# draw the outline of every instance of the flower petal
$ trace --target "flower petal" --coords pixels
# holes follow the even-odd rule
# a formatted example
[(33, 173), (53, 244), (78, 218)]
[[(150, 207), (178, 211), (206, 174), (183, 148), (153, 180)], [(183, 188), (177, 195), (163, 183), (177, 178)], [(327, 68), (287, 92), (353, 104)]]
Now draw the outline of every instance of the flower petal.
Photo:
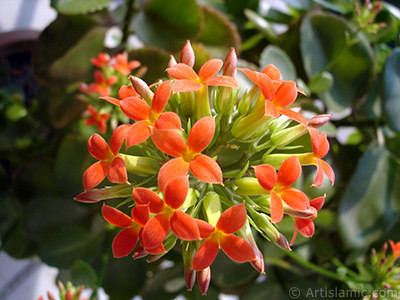
[(270, 202), (270, 208), (271, 222), (273, 223), (277, 223), (281, 221), (283, 217), (284, 212), (282, 200), (279, 195), (276, 194), (275, 191), (271, 191)]
[(199, 229), (199, 232), (202, 239), (206, 239), (207, 238), (215, 231), (215, 227), (207, 222), (199, 219), (195, 219), (195, 221)]
[(220, 70), (223, 64), (223, 61), (219, 59), (212, 59), (208, 61), (200, 68), (199, 73), (199, 77), (201, 82), (204, 83), (211, 78), (217, 74)]
[(254, 166), (256, 176), (258, 180), (258, 181), (263, 188), (269, 191), (271, 191), (275, 185), (275, 184), (277, 180), (277, 174), (275, 169), (272, 165), (264, 164), (265, 165)]
[(109, 168), (110, 164), (103, 161), (99, 161), (91, 165), (85, 172), (83, 176), (83, 180), (84, 186), (85, 191), (93, 188), (102, 182), (107, 175)]
[(150, 212), (153, 213), (158, 213), (162, 211), (165, 205), (163, 200), (161, 199), (159, 195), (152, 191), (146, 188), (139, 187), (133, 189), (132, 194), (134, 201), (139, 205), (149, 205)]
[(326, 195), (319, 197), (314, 199), (310, 201), (310, 205), (316, 209), (318, 212), (321, 209), (324, 203), (326, 196)]
[(172, 216), (170, 220), (170, 224), (172, 232), (181, 240), (188, 241), (199, 240), (200, 238), (199, 228), (193, 218), (189, 215), (181, 211), (176, 210)]
[(112, 104), (117, 105), (115, 106), (120, 106), (120, 100), (117, 99), (109, 96), (103, 96), (99, 97), (99, 98), (107, 101), (111, 103)]
[(194, 124), (189, 133), (188, 138), (187, 145), (190, 150), (195, 153), (199, 153), (203, 151), (210, 143), (214, 137), (215, 129), (215, 119), (212, 117), (203, 117)]
[(305, 211), (309, 209), (310, 205), (310, 203), (307, 197), (301, 190), (292, 187), (288, 187), (284, 189), (283, 189), (280, 195), (283, 201), (289, 206), (295, 210), (301, 211)]
[(325, 157), (329, 151), (330, 147), (327, 137), (326, 133), (324, 132), (322, 132), (320, 136), (320, 140), (318, 153), (316, 157), (321, 158)]
[(282, 186), (289, 186), (296, 182), (300, 176), (301, 174), (302, 168), (297, 156), (291, 156), (284, 161), (280, 168), (278, 172), (277, 179), (277, 184), (281, 185)]
[(293, 110), (285, 108), (282, 108), (278, 110), (280, 113), (301, 124), (305, 125), (307, 124), (307, 120), (299, 113)]
[(187, 175), (189, 170), (189, 163), (185, 162), (184, 160), (180, 158), (176, 158), (169, 161), (162, 166), (159, 172), (158, 177), (158, 184), (159, 190), (160, 192), (164, 192), (169, 182), (175, 178), (176, 178), (183, 175)]
[(89, 138), (88, 143), (88, 149), (91, 155), (97, 159), (101, 160), (105, 160), (110, 158), (112, 157), (112, 153), (110, 148), (106, 141), (101, 136), (97, 134), (94, 134)]
[(263, 73), (267, 75), (273, 80), (282, 80), (282, 76), (281, 73), (278, 68), (276, 68), (273, 64), (269, 64), (262, 70), (262, 74)]
[(334, 171), (330, 165), (323, 160), (321, 159), (317, 159), (317, 164), (319, 161), (320, 167), (321, 167), (323, 171), (331, 181), (331, 185), (333, 186), (335, 181), (335, 175)]
[(233, 260), (237, 262), (246, 262), (255, 260), (257, 258), (251, 245), (243, 239), (237, 236), (230, 234), (223, 237), (220, 242), (221, 249), (225, 252), (225, 254)]
[(279, 87), (275, 94), (275, 96), (273, 100), (274, 105), (279, 108), (287, 106), (293, 103), (297, 97), (298, 91), (297, 93), (296, 83), (293, 81), (284, 81)]
[(122, 145), (126, 137), (127, 133), (130, 128), (130, 125), (126, 124), (122, 124), (115, 129), (112, 135), (110, 142), (110, 146), (111, 150), (115, 156), (119, 152)]
[(198, 77), (196, 73), (192, 68), (187, 65), (182, 63), (179, 63), (175, 65), (166, 69), (167, 73), (174, 78), (179, 80), (180, 79), (187, 79), (193, 81), (197, 81)]
[(238, 88), (239, 86), (237, 81), (235, 78), (228, 76), (217, 76), (210, 78), (206, 83), (206, 85), (211, 86), (223, 86), (227, 87)]
[(147, 120), (149, 117), (151, 113), (151, 109), (150, 107), (145, 101), (138, 97), (130, 97), (126, 98), (120, 102), (120, 106), (125, 115), (132, 119), (136, 121)]
[(150, 249), (159, 246), (165, 239), (169, 231), (169, 220), (167, 215), (163, 214), (158, 214), (151, 218), (146, 224), (143, 229), (142, 234), (143, 246)]
[(116, 183), (128, 183), (128, 180), (126, 168), (124, 161), (119, 157), (116, 157), (113, 161), (109, 168), (108, 173), (108, 178), (111, 182)]
[(103, 205), (102, 208), (102, 214), (105, 220), (111, 224), (115, 226), (124, 228), (129, 226), (132, 225), (132, 220), (129, 216), (115, 208), (107, 205)]
[(133, 87), (125, 85), (123, 85), (120, 89), (118, 93), (118, 97), (121, 101), (122, 100), (126, 98), (135, 96), (137, 97), (139, 96)]
[(156, 91), (155, 91), (152, 103), (152, 109), (156, 114), (160, 114), (163, 110), (167, 103), (170, 97), (171, 92), (172, 82), (173, 81), (169, 80), (162, 83), (158, 86)]
[(199, 83), (186, 79), (182, 79), (178, 80), (175, 80), (174, 82), (173, 89), (173, 93), (188, 92), (196, 91), (197, 90), (201, 89), (203, 85)]
[(136, 229), (132, 228), (126, 228), (117, 234), (113, 241), (112, 246), (114, 257), (118, 258), (123, 257), (127, 255), (131, 252), (132, 252), (136, 245), (138, 240), (138, 234)]
[(316, 163), (317, 169), (316, 176), (312, 185), (310, 186), (313, 186), (318, 187), (322, 185), (324, 177), (324, 174), (321, 163), (322, 160), (320, 159), (316, 159)]
[(257, 72), (258, 80), (258, 85), (260, 88), (262, 92), (262, 93), (266, 99), (267, 100), (272, 101), (275, 95), (275, 89), (273, 81), (272, 81), (268, 75), (261, 73)]
[(309, 219), (294, 218), (298, 229), (301, 234), (305, 237), (312, 237), (315, 231), (315, 226), (313, 221)]
[(222, 172), (220, 167), (216, 161), (209, 157), (202, 154), (198, 154), (190, 164), (190, 170), (195, 177), (201, 181), (214, 184), (222, 184)]
[(173, 112), (163, 112), (159, 117), (155, 123), (155, 127), (158, 129), (174, 129), (178, 130), (181, 129), (181, 123), (179, 115)]
[(174, 209), (177, 209), (182, 206), (187, 196), (189, 187), (189, 183), (188, 176), (186, 175), (184, 176), (180, 176), (176, 178), (171, 180), (168, 184), (165, 191), (164, 198), (165, 203)]
[(182, 136), (178, 132), (174, 130), (163, 130), (155, 128), (152, 135), (152, 139), (156, 147), (166, 154), (175, 157), (180, 157), (186, 150), (186, 143)]
[(150, 217), (149, 210), (149, 206), (147, 205), (137, 205), (133, 207), (131, 211), (132, 218), (136, 223), (142, 227), (144, 227)]
[(270, 116), (276, 119), (279, 118), (279, 111), (274, 105), (271, 101), (267, 100), (265, 102), (265, 114), (266, 116)]
[(258, 72), (252, 70), (247, 68), (239, 68), (237, 69), (245, 73), (250, 80), (255, 84), (258, 85)]
[(149, 121), (145, 120), (132, 124), (127, 132), (126, 137), (126, 144), (127, 148), (141, 143), (148, 139), (148, 138), (151, 134), (151, 127)]
[(222, 213), (216, 224), (216, 228), (226, 234), (230, 234), (234, 233), (242, 228), (246, 221), (247, 217), (247, 213), (244, 204), (238, 204), (229, 208)]
[(212, 263), (214, 261), (219, 249), (219, 246), (218, 242), (213, 239), (207, 239), (198, 249), (194, 255), (193, 257), (192, 264), (192, 269), (196, 271), (200, 271), (209, 267)]
[(319, 131), (315, 128), (308, 127), (308, 131), (310, 135), (311, 142), (313, 150), (314, 156), (317, 157), (319, 152), (320, 146), (320, 138)]

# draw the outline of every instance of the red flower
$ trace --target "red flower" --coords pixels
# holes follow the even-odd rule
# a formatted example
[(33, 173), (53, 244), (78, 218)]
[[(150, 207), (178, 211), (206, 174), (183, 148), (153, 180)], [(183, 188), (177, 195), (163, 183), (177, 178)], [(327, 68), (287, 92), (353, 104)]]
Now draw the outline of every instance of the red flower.
[(391, 246), (393, 253), (397, 258), (400, 257), (400, 242), (395, 243), (391, 240), (389, 240), (389, 242)]
[(117, 76), (113, 75), (106, 79), (104, 75), (101, 71), (97, 70), (96, 70), (94, 74), (94, 78), (96, 82), (97, 83), (91, 83), (89, 86), (89, 90), (92, 92), (96, 92), (100, 94), (100, 96), (108, 96), (111, 92), (109, 87), (115, 84), (118, 80)]
[(110, 181), (116, 183), (128, 183), (126, 170), (124, 161), (119, 157), (117, 156), (120, 149), (125, 138), (127, 130), (129, 129), (129, 125), (121, 125), (116, 128), (111, 138), (110, 147), (104, 139), (99, 134), (93, 134), (88, 141), (88, 150), (93, 157), (100, 160), (89, 167), (85, 172), (83, 178), (84, 186), (85, 190), (91, 189), (99, 184), (107, 176)]
[(222, 60), (218, 59), (213, 59), (206, 62), (200, 69), (198, 75), (196, 73), (191, 67), (183, 63), (179, 63), (170, 67), (166, 70), (170, 76), (176, 79), (174, 83), (173, 89), (174, 93), (180, 92), (184, 92), (195, 91), (200, 89), (204, 86), (225, 86), (238, 88), (238, 84), (235, 78), (228, 76), (215, 76), (220, 70), (223, 64)]
[(207, 183), (222, 184), (222, 172), (220, 166), (212, 158), (201, 153), (210, 143), (214, 135), (215, 127), (215, 121), (213, 117), (204, 117), (194, 124), (189, 133), (188, 138), (186, 143), (183, 137), (175, 130), (155, 130), (152, 136), (154, 144), (162, 151), (167, 154), (176, 158), (171, 160), (164, 164), (160, 170), (158, 178), (158, 183), (160, 191), (164, 191), (169, 181), (179, 176), (186, 175), (189, 169), (196, 178)]
[(165, 239), (168, 233), (170, 228), (175, 235), (182, 240), (189, 241), (200, 239), (199, 230), (194, 219), (189, 215), (179, 210), (186, 198), (189, 187), (188, 176), (180, 176), (171, 181), (166, 188), (163, 201), (157, 193), (145, 188), (133, 188), (133, 197), (136, 203), (140, 205), (148, 204), (151, 213), (156, 214), (146, 224), (143, 229), (142, 236), (142, 244), (145, 249), (151, 249), (160, 246)]
[(119, 258), (127, 255), (132, 252), (136, 245), (143, 227), (145, 226), (149, 219), (149, 209), (147, 205), (138, 205), (132, 208), (131, 213), (131, 217), (116, 209), (110, 206), (103, 205), (102, 209), (102, 213), (105, 220), (111, 224), (125, 229), (118, 233), (115, 237), (112, 244), (112, 250), (115, 257)]
[(106, 122), (108, 121), (110, 117), (110, 113), (99, 113), (92, 105), (88, 105), (87, 110), (87, 111), (90, 115), (90, 117), (89, 118), (85, 120), (85, 124), (90, 126), (91, 125), (97, 125), (97, 128), (99, 132), (104, 134), (106, 132), (107, 128)]
[(233, 260), (237, 262), (246, 262), (255, 260), (257, 258), (251, 245), (243, 239), (232, 234), (241, 229), (245, 223), (247, 216), (246, 210), (244, 204), (239, 204), (231, 207), (222, 213), (215, 227), (204, 221), (200, 220), (196, 220), (201, 236), (205, 240), (195, 253), (192, 262), (192, 269), (196, 271), (202, 271), (211, 265), (218, 253), (219, 247)]
[(98, 97), (101, 99), (107, 100), (109, 102), (115, 105), (120, 106), (120, 101), (126, 99), (124, 98), (133, 97), (137, 97), (139, 96), (133, 87), (129, 86), (123, 85), (120, 89), (118, 93), (118, 99), (112, 97), (106, 96)]
[(141, 64), (139, 61), (135, 60), (128, 62), (128, 55), (126, 51), (122, 53), (118, 54), (114, 57), (113, 57), (111, 61), (111, 65), (114, 69), (118, 71), (124, 75), (128, 75), (130, 74), (132, 69), (138, 68)]
[(282, 201), (286, 203), (291, 208), (298, 211), (307, 211), (310, 206), (307, 196), (301, 191), (293, 187), (289, 187), (301, 176), (301, 166), (297, 157), (298, 156), (292, 156), (284, 161), (277, 174), (275, 168), (272, 166), (267, 164), (256, 166), (254, 167), (256, 176), (261, 186), (270, 193), (270, 203), (271, 219), (272, 223), (280, 222), (284, 213), (284, 209)]
[(100, 68), (105, 66), (109, 64), (110, 58), (109, 54), (105, 53), (99, 53), (97, 57), (96, 58), (92, 58), (90, 59), (91, 61), (95, 66)]
[(146, 140), (152, 133), (154, 128), (163, 129), (180, 129), (181, 127), (180, 119), (178, 115), (172, 112), (162, 112), (169, 99), (171, 92), (171, 81), (166, 81), (159, 85), (153, 97), (151, 108), (143, 99), (134, 96), (126, 98), (120, 102), (120, 106), (125, 115), (137, 122), (130, 126), (127, 136), (126, 142), (128, 147), (138, 144)]

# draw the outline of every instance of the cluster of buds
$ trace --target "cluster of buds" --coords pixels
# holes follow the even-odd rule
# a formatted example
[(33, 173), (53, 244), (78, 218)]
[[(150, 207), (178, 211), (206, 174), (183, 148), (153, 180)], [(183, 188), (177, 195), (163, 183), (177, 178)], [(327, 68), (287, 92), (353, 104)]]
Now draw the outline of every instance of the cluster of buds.
[[(64, 286), (62, 282), (58, 281), (57, 284), (59, 291), (59, 296), (61, 300), (86, 300), (86, 298), (80, 298), (82, 292), (84, 288), (83, 286), (75, 287), (69, 282), (67, 283), (66, 287)], [(48, 300), (57, 300), (57, 299), (51, 292), (47, 292), (47, 294)], [(37, 299), (40, 300), (44, 300), (46, 299), (41, 296)]]
[[(106, 96), (99, 97), (120, 108), (124, 114), (134, 122), (117, 126), (108, 144), (98, 133), (91, 136), (88, 142), (88, 150), (97, 161), (84, 172), (84, 191), (74, 200), (89, 203), (115, 198), (126, 197), (131, 211), (129, 215), (109, 205), (103, 205), (102, 214), (107, 222), (123, 229), (113, 238), (112, 249), (115, 257), (123, 257), (133, 252), (133, 258), (148, 257), (149, 262), (155, 261), (176, 246), (178, 239), (182, 247), (185, 280), (189, 291), (197, 281), (202, 292), (206, 294), (211, 278), (211, 266), (220, 249), (235, 262), (248, 262), (260, 273), (264, 273), (264, 260), (252, 232), (251, 227), (283, 249), (290, 251), (290, 245), (295, 242), (297, 231), (308, 238), (315, 233), (314, 220), (324, 203), (325, 195), (311, 200), (299, 189), (292, 187), (302, 173), (302, 165), (315, 165), (318, 171), (313, 186), (321, 186), (325, 174), (334, 184), (335, 176), (331, 167), (322, 158), (330, 151), (326, 133), (321, 133), (317, 130), (330, 119), (331, 115), (319, 115), (307, 121), (296, 109), (289, 108), (302, 90), (297, 87), (295, 82), (283, 80), (280, 71), (270, 64), (261, 72), (240, 68), (255, 84), (249, 91), (241, 93), (236, 76), (236, 55), (233, 48), (224, 61), (215, 58), (206, 62), (197, 73), (193, 70), (195, 57), (189, 40), (182, 50), (179, 64), (172, 56), (166, 70), (168, 79), (148, 86), (143, 80), (130, 75), (131, 85), (121, 87), (117, 98)], [(280, 222), (285, 214), (295, 220), (294, 233), (290, 244), (274, 225)], [(293, 142), (303, 135), (308, 135), (314, 152), (298, 153), (301, 145), (293, 146)], [(115, 185), (96, 188), (106, 178)], [(124, 143), (129, 153), (120, 153)], [(288, 154), (295, 147), (296, 153)]]
[(382, 22), (380, 23), (375, 23), (375, 19), (378, 14), (383, 9), (381, 1), (378, 1), (372, 4), (370, 0), (365, 0), (365, 4), (361, 6), (357, 0), (354, 4), (355, 10), (355, 20), (358, 27), (368, 33), (376, 34), (379, 29), (387, 26), (387, 24)]
[(91, 59), (92, 64), (97, 68), (94, 72), (94, 83), (82, 83), (77, 87), (82, 94), (76, 95), (78, 99), (88, 104), (87, 109), (83, 114), (82, 117), (86, 118), (85, 123), (87, 125), (96, 125), (98, 132), (105, 134), (107, 130), (107, 123), (110, 118), (112, 119), (114, 124), (113, 128), (115, 128), (119, 121), (126, 122), (127, 120), (120, 117), (122, 115), (120, 111), (109, 105), (98, 101), (98, 96), (106, 97), (114, 94), (114, 90), (122, 85), (127, 83), (127, 75), (131, 74), (132, 70), (139, 68), (136, 72), (136, 76), (143, 76), (147, 69), (146, 67), (140, 67), (141, 63), (136, 60), (128, 61), (128, 55), (126, 51), (113, 56), (106, 53), (99, 53), (97, 57)]

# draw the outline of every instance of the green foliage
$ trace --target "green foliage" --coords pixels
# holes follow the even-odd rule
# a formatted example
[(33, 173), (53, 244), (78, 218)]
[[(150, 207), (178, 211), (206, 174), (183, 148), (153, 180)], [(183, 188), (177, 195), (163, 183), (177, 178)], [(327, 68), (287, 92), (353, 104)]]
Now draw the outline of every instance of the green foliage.
[(80, 14), (84, 14), (98, 10), (102, 9), (112, 2), (112, 0), (88, 0), (84, 1), (78, 0), (51, 0), (51, 5), (60, 13), (68, 15)]

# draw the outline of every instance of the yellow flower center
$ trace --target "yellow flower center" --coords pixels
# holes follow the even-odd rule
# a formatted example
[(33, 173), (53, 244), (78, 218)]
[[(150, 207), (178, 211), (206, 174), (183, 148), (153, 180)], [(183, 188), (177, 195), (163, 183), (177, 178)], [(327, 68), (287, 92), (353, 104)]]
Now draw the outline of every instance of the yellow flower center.
[(187, 149), (183, 155), (182, 157), (184, 160), (184, 161), (189, 163), (194, 160), (194, 159), (198, 154), (199, 153), (195, 153), (188, 149)]

